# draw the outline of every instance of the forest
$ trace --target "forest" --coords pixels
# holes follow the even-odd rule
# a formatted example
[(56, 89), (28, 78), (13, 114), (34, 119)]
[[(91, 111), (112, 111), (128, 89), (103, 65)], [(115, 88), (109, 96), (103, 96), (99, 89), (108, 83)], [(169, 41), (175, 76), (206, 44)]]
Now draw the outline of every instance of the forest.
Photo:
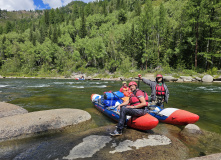
[[(6, 10), (0, 10), (0, 75), (23, 76), (59, 76), (57, 75), (69, 76), (74, 72), (85, 73), (89, 74), (98, 73), (102, 74), (115, 73), (119, 75), (126, 75), (131, 72), (153, 72), (160, 69), (162, 73), (183, 72), (192, 72), (197, 73), (210, 72), (220, 70), (221, 66), (221, 2), (218, 0), (108, 0), (98, 1), (87, 3), (80, 1), (73, 1), (66, 6), (54, 9), (46, 10), (26, 11), (31, 14), (27, 16), (16, 17), (19, 11), (10, 12)], [(10, 20), (10, 16), (14, 17)]]

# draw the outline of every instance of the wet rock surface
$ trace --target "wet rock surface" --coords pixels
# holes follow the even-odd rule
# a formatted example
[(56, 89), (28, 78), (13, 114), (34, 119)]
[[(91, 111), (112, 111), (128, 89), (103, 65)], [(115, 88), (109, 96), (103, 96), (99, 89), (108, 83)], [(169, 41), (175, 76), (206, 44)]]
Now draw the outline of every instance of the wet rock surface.
[(11, 116), (12, 116), (20, 114), (28, 113), (28, 111), (21, 107), (11, 104), (3, 102), (0, 102), (0, 118)]
[(125, 160), (142, 159), (157, 160), (155, 159), (185, 160), (189, 158), (207, 155), (216, 152), (220, 152), (220, 135), (203, 131), (203, 134), (191, 133), (191, 136), (181, 135), (182, 127), (165, 124), (160, 123), (157, 127), (152, 130), (145, 131), (141, 131), (128, 128), (124, 130), (122, 136), (112, 137), (108, 134), (115, 129), (115, 126), (108, 126), (97, 128), (92, 128), (93, 122), (91, 127), (85, 128), (86, 125), (83, 125), (77, 129), (74, 126), (72, 129), (48, 136), (40, 136), (36, 138), (31, 138), (14, 141), (8, 141), (0, 143), (1, 150), (0, 153), (0, 159), (21, 159), (25, 160), (46, 159), (60, 160), (61, 159), (76, 159), (80, 160), (84, 159), (89, 160), (99, 160), (104, 159), (108, 160), (119, 159)]
[(8, 117), (1, 118), (0, 121), (0, 128), (1, 126), (0, 135), (0, 141), (3, 141), (9, 139), (20, 138), (31, 136), (35, 134), (39, 134), (43, 132), (47, 132), (52, 130), (61, 129), (68, 126), (75, 125), (79, 124), (80, 123), (91, 119), (91, 115), (87, 112), (82, 110), (76, 109), (57, 109), (53, 110), (50, 110), (42, 111), (27, 113), (20, 115), (16, 115)]
[[(12, 149), (4, 152), (4, 156), (0, 158), (14, 157), (12, 159), (27, 159), (31, 160), (38, 159), (92, 159), (105, 159), (109, 160), (116, 159), (159, 159), (160, 156), (162, 160), (163, 159), (167, 159), (169, 155), (169, 157), (173, 157), (174, 160), (183, 157), (180, 159), (186, 159), (188, 156), (188, 148), (183, 144), (178, 139), (174, 137), (170, 138), (157, 132), (151, 131), (142, 132), (132, 129), (125, 129), (123, 135), (118, 137), (112, 137), (108, 134), (116, 127), (112, 126), (108, 126), (99, 128), (91, 129), (80, 133), (76, 133), (63, 134), (60, 136), (44, 141), (44, 140), (36, 142), (27, 146), (25, 146), (21, 149), (16, 151)], [(4, 145), (2, 148), (4, 149)]]
[(188, 159), (189, 160), (221, 160), (221, 153), (216, 153), (218, 154), (213, 154), (206, 156), (199, 157)]

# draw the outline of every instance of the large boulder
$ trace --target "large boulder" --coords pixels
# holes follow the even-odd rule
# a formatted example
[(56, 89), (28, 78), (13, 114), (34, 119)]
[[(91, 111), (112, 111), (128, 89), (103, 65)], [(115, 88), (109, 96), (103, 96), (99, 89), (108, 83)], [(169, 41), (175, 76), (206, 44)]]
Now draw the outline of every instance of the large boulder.
[(76, 125), (80, 123), (91, 119), (91, 115), (87, 112), (82, 110), (76, 109), (57, 109), (53, 110), (50, 110), (34, 112), (9, 117), (5, 117), (0, 119), (0, 124), (1, 128), (0, 133), (0, 141), (3, 141), (9, 139), (13, 139), (17, 137), (27, 137), (31, 135), (33, 135), (37, 133), (46, 132), (62, 128), (73, 125)]
[(203, 82), (213, 82), (213, 77), (210, 75), (205, 75), (202, 79)]
[(17, 106), (16, 105), (3, 102), (0, 102), (0, 118), (11, 116), (21, 114), (28, 113), (28, 111), (21, 107)]

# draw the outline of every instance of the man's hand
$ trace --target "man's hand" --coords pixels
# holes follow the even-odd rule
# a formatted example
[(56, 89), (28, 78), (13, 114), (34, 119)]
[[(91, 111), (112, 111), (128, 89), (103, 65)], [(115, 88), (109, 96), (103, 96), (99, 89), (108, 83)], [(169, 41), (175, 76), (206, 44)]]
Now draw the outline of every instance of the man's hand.
[(140, 74), (138, 74), (139, 79), (143, 80), (142, 79), (142, 75)]
[(134, 106), (126, 106), (126, 108), (134, 108)]
[(118, 105), (117, 110), (118, 113), (120, 111), (120, 107), (122, 106)]

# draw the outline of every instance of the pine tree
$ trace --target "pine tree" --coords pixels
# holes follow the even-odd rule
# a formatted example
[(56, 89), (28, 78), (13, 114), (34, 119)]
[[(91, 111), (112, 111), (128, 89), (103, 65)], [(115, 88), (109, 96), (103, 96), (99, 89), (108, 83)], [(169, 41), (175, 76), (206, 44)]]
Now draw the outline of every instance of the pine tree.
[(141, 12), (141, 6), (140, 1), (136, 1), (135, 4), (135, 12), (136, 16), (140, 16)]
[(194, 51), (195, 57), (194, 56), (195, 62), (195, 68), (197, 68), (197, 59), (199, 44), (199, 31), (201, 26), (200, 25), (200, 17), (201, 7), (200, 9), (201, 0), (192, 0), (187, 2), (187, 6), (184, 12), (186, 13), (187, 20), (186, 27), (191, 27), (192, 29), (192, 34), (190, 32), (190, 36), (191, 35), (194, 35), (195, 43), (195, 47)]
[[(153, 52), (154, 46), (150, 46), (153, 45), (155, 45), (154, 44), (151, 39), (153, 29), (151, 28), (154, 28), (153, 21), (153, 11), (152, 2), (151, 0), (147, 0), (144, 6), (144, 9), (140, 17), (139, 24), (138, 29), (139, 27), (139, 32), (137, 36), (139, 48), (140, 48), (140, 52), (137, 55), (138, 64), (139, 63), (143, 65), (142, 69), (143, 68), (147, 69), (147, 65), (150, 61), (150, 60), (154, 58)], [(153, 63), (152, 61), (151, 63)]]
[(4, 44), (6, 41), (6, 37), (5, 34), (2, 40), (2, 44)]
[(49, 10), (45, 10), (44, 13), (44, 17), (45, 23), (48, 27), (50, 23), (49, 14)]
[(29, 37), (29, 41), (32, 42), (33, 40), (33, 31), (30, 27)]
[(42, 26), (40, 28), (40, 41), (38, 41), (42, 44), (44, 41), (46, 36), (47, 36), (45, 31), (46, 29), (46, 27)]
[(56, 7), (55, 14), (55, 22), (56, 24), (61, 22), (61, 17), (60, 10), (57, 8)]
[(53, 36), (52, 37), (52, 41), (53, 43), (57, 43), (58, 39), (57, 27), (55, 25), (54, 27)]
[(8, 33), (12, 31), (13, 30), (12, 25), (10, 21), (7, 21), (5, 29), (6, 29), (6, 33)]
[(127, 20), (126, 11), (122, 9), (121, 9), (118, 14), (118, 23), (122, 23), (125, 24)]
[(52, 8), (49, 13), (50, 24), (55, 24), (55, 10)]
[(86, 34), (87, 36), (86, 24), (86, 20), (84, 14), (84, 10), (82, 9), (81, 23), (79, 36), (82, 38), (85, 38)]
[(158, 34), (157, 32), (157, 38), (158, 54), (158, 61), (159, 63), (160, 53), (160, 48), (162, 48), (161, 45), (162, 41), (164, 37), (166, 27), (165, 23), (166, 25), (166, 19), (165, 17), (166, 13), (162, 2), (160, 5), (159, 14), (159, 18), (158, 23), (157, 30)]
[(104, 0), (102, 4), (103, 4), (103, 13), (106, 18), (107, 15), (107, 2), (108, 1)]
[(48, 34), (49, 39), (52, 39), (52, 28), (50, 24)]
[(3, 34), (3, 28), (4, 27), (0, 26), (0, 35)]

